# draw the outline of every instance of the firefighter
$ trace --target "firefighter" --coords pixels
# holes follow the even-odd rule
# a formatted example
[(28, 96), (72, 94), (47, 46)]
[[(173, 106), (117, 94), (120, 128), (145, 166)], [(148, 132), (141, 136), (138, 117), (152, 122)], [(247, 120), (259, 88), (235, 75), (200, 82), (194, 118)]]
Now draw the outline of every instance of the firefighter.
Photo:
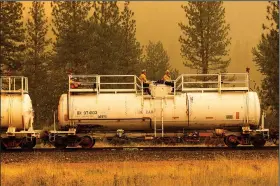
[(149, 84), (147, 80), (146, 74), (146, 70), (144, 69), (139, 77), (139, 78), (143, 84), (144, 92), (147, 92), (150, 96), (151, 94), (151, 93), (149, 89)]
[(165, 84), (172, 87), (173, 89), (172, 91), (174, 91), (174, 83), (171, 81), (170, 71), (168, 70), (167, 69), (162, 79), (163, 82), (164, 80), (164, 84)]
[(168, 70), (167, 69), (162, 79), (164, 82), (171, 82), (171, 80), (170, 71)]

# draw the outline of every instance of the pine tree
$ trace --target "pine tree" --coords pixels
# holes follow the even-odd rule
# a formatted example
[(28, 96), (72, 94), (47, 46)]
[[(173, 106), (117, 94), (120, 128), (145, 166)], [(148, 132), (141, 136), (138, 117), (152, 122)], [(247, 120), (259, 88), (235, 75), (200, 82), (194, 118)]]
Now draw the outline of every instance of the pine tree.
[(24, 53), (25, 47), (24, 43), (25, 35), (25, 31), (23, 27), (22, 14), (22, 4), (19, 2), (7, 2), (1, 1), (0, 4), (0, 48), (1, 74), (7, 70), (20, 70), (24, 59)]
[[(256, 48), (252, 50), (254, 58), (253, 59), (256, 63), (259, 68), (258, 70), (266, 77), (262, 80), (261, 91), (262, 107), (266, 109), (267, 108), (271, 109), (276, 119), (280, 118), (279, 117), (279, 2), (271, 2), (267, 8), (267, 19), (271, 24), (268, 26), (263, 25), (264, 32), (259, 43)], [(278, 121), (274, 124), (278, 125)]]
[(137, 41), (136, 36), (136, 22), (133, 18), (134, 14), (129, 8), (129, 2), (125, 2), (124, 6), (124, 10), (121, 13), (121, 29), (122, 27), (121, 36), (122, 41), (121, 44), (121, 57), (119, 66), (123, 67), (120, 71), (124, 74), (138, 74), (140, 70), (140, 64), (141, 60), (142, 50), (140, 43)]
[[(48, 105), (50, 93), (48, 86), (49, 79), (47, 75), (47, 71), (49, 67), (49, 63), (48, 58), (51, 56), (47, 50), (47, 48), (52, 40), (46, 38), (48, 30), (47, 19), (45, 16), (44, 2), (33, 2), (28, 12), (30, 16), (27, 22), (26, 26), (28, 31), (26, 39), (27, 53), (27, 59), (24, 68), (25, 73), (29, 78), (29, 91), (32, 98), (33, 107), (35, 112), (35, 124), (37, 124), (41, 121), (49, 117), (51, 113), (48, 111), (50, 110)], [(46, 96), (42, 97), (43, 93)]]
[(52, 2), (52, 16), (54, 17), (53, 21), (54, 27), (52, 29), (56, 37), (56, 41), (54, 46), (54, 50), (56, 54), (54, 62), (64, 70), (64, 73), (70, 69), (75, 73), (79, 73), (84, 72), (87, 68), (87, 62), (85, 57), (88, 49), (86, 44), (87, 40), (87, 26), (88, 16), (91, 6), (89, 2), (72, 1), (68, 1), (62, 2)]
[(94, 13), (91, 19), (91, 41), (92, 45), (90, 48), (93, 50), (90, 53), (90, 58), (95, 60), (95, 62), (91, 63), (92, 67), (95, 73), (102, 74), (133, 74), (138, 73), (142, 54), (142, 49), (139, 43), (136, 38), (136, 22), (133, 18), (134, 14), (129, 8), (129, 3), (125, 2), (123, 11), (120, 11), (117, 2), (94, 2), (93, 7), (94, 9)]
[(91, 18), (91, 29), (92, 27), (91, 36), (91, 43), (92, 43), (91, 47), (90, 58), (94, 60), (94, 62), (90, 64), (92, 69), (95, 73), (102, 74), (118, 74), (120, 67), (119, 65), (120, 61), (120, 56), (122, 55), (120, 51), (121, 44), (120, 40), (121, 32), (120, 20), (121, 21), (119, 9), (116, 2), (94, 2), (93, 6), (94, 12), (93, 16)]
[(196, 69), (198, 73), (206, 74), (211, 72), (209, 71), (220, 72), (224, 72), (231, 61), (228, 57), (228, 52), (227, 47), (230, 43), (230, 38), (228, 38), (229, 24), (225, 24), (225, 9), (223, 6), (223, 2), (188, 2), (188, 5), (182, 7), (186, 13), (186, 17), (188, 21), (186, 25), (182, 23), (179, 23), (179, 26), (183, 32), (178, 41), (181, 43), (181, 55), (184, 59), (184, 65), (192, 69)]
[(159, 41), (155, 43), (154, 43), (150, 41), (149, 42), (145, 49), (145, 56), (144, 63), (146, 67), (147, 73), (147, 78), (155, 81), (158, 80), (162, 79), (163, 75), (164, 75), (166, 70), (169, 69), (170, 71), (169, 57), (167, 51), (163, 48), (163, 44)]

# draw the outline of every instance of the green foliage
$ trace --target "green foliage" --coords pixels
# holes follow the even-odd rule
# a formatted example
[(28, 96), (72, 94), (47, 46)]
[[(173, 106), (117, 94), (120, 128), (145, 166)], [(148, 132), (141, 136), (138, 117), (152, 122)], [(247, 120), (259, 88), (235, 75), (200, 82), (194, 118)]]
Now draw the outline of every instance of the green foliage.
[(142, 50), (140, 43), (137, 41), (136, 36), (136, 22), (133, 18), (134, 14), (129, 8), (129, 2), (126, 2), (124, 8), (124, 9), (121, 13), (121, 42), (120, 46), (122, 51), (119, 53), (123, 54), (120, 56), (121, 58), (119, 66), (122, 67), (121, 72), (124, 74), (138, 74), (140, 69)]
[(27, 24), (26, 26), (28, 31), (26, 41), (28, 49), (28, 54), (32, 56), (33, 59), (41, 58), (45, 58), (48, 57), (46, 51), (46, 50), (48, 46), (51, 42), (51, 40), (46, 38), (47, 33), (48, 31), (47, 18), (45, 14), (44, 3), (42, 2), (32, 2), (32, 6), (28, 12), (32, 19), (28, 19)]
[(166, 70), (170, 68), (169, 59), (170, 59), (168, 55), (166, 50), (163, 48), (163, 44), (159, 41), (156, 43), (149, 41), (149, 42), (145, 49), (146, 53), (145, 58), (145, 64), (147, 71), (147, 77), (152, 80), (160, 80), (163, 76), (164, 75)]
[(25, 31), (23, 27), (22, 14), (22, 4), (19, 2), (7, 2), (1, 1), (0, 4), (0, 46), (1, 50), (0, 54), (1, 68), (1, 73), (7, 70), (17, 70), (17, 71), (21, 70), (22, 62), (23, 64), (25, 46), (24, 43), (25, 35)]
[[(147, 75), (148, 79), (154, 80), (154, 81), (162, 79), (162, 78), (164, 75), (166, 70), (170, 70), (171, 72), (171, 78), (173, 79), (177, 78), (178, 72), (178, 70), (174, 69), (171, 70), (171, 66), (169, 62), (170, 59), (167, 52), (164, 48), (162, 43), (159, 41), (155, 43), (149, 41), (148, 45), (146, 46), (145, 51), (144, 64), (143, 64), (147, 70)], [(176, 75), (176, 77), (173, 76)]]
[(93, 5), (94, 12), (90, 22), (90, 29), (89, 33), (90, 43), (90, 51), (88, 58), (94, 62), (90, 64), (90, 68), (92, 72), (100, 74), (135, 74), (138, 70), (142, 52), (140, 44), (136, 39), (136, 22), (133, 18), (134, 13), (129, 9), (129, 4), (127, 1), (124, 5), (124, 10), (121, 12), (116, 2), (94, 2)]
[(87, 50), (87, 46), (85, 43), (87, 39), (87, 35), (86, 35), (88, 16), (91, 7), (89, 2), (71, 1), (66, 1), (64, 2), (61, 1), (57, 2), (52, 2), (52, 8), (53, 23), (54, 27), (52, 29), (56, 37), (56, 41), (54, 45), (54, 51), (56, 54), (54, 62), (64, 70), (64, 74), (67, 70), (71, 69), (78, 74), (85, 71), (87, 62), (85, 57)]
[[(267, 26), (263, 25), (264, 32), (259, 43), (256, 48), (251, 49), (254, 57), (253, 59), (256, 63), (260, 72), (265, 76), (262, 82), (261, 89), (262, 89), (260, 93), (262, 101), (262, 107), (266, 109), (269, 108), (277, 119), (279, 116), (279, 8), (279, 2), (270, 2), (267, 8), (267, 19), (271, 24)], [(274, 123), (277, 124), (279, 123)]]
[(91, 47), (90, 58), (95, 62), (92, 63), (90, 68), (96, 73), (101, 74), (113, 74), (119, 71), (119, 66), (121, 53), (119, 50), (121, 43), (120, 44), (121, 30), (121, 19), (119, 9), (116, 2), (93, 2), (93, 6), (94, 10), (93, 16), (91, 18), (91, 26), (92, 30), (91, 37)]
[[(51, 116), (51, 106), (49, 105), (53, 104), (49, 98), (51, 95), (50, 89), (48, 83), (50, 79), (47, 73), (48, 70), (50, 70), (49, 63), (50, 65), (50, 53), (47, 49), (51, 41), (51, 40), (46, 38), (48, 30), (47, 19), (45, 14), (44, 3), (40, 2), (33, 2), (28, 12), (30, 16), (27, 22), (26, 26), (28, 31), (26, 39), (27, 52), (24, 68), (25, 75), (29, 78), (29, 93), (32, 99), (33, 106), (35, 113), (35, 124), (38, 125), (40, 121), (45, 120)], [(44, 97), (41, 96), (44, 95)]]
[(179, 41), (181, 44), (181, 55), (184, 60), (184, 65), (192, 69), (196, 69), (200, 73), (207, 74), (211, 71), (218, 72), (224, 72), (229, 64), (230, 60), (228, 56), (228, 50), (227, 48), (230, 43), (230, 38), (228, 37), (229, 25), (225, 23), (225, 9), (223, 6), (223, 2), (201, 2), (188, 2), (188, 5), (182, 7), (185, 11), (187, 20), (187, 24), (179, 23), (179, 27), (180, 27), (182, 31), (182, 35), (180, 36)]

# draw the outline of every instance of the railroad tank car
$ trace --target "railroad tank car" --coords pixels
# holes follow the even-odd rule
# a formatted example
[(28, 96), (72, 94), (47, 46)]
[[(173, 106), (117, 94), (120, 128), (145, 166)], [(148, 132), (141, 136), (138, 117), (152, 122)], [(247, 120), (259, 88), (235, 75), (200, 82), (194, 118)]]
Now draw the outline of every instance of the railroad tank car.
[(0, 80), (1, 84), (1, 148), (3, 149), (11, 147), (32, 148), (36, 145), (36, 134), (33, 129), (33, 113), (32, 102), (30, 97), (28, 93), (28, 80), (26, 77), (18, 76), (1, 76)]
[[(101, 79), (103, 75), (89, 76), (69, 76), (69, 89), (68, 94), (61, 95), (58, 107), (58, 126), (63, 131), (57, 131), (51, 132), (54, 136), (52, 143), (57, 147), (65, 147), (70, 144), (79, 144), (85, 148), (91, 148), (94, 144), (94, 137), (89, 134), (93, 132), (109, 133), (115, 130), (120, 137), (124, 131), (129, 132), (137, 132), (156, 135), (157, 131), (161, 132), (162, 136), (180, 131), (212, 130), (219, 131), (219, 135), (223, 135), (226, 146), (234, 147), (240, 144), (252, 144), (256, 146), (263, 146), (267, 137), (268, 130), (259, 127), (261, 117), (260, 102), (257, 93), (249, 91), (248, 80), (248, 74), (237, 74), (245, 77), (245, 86), (241, 87), (223, 87), (222, 83), (230, 82), (223, 78), (223, 74), (213, 74), (217, 81), (197, 81), (191, 83), (215, 83), (217, 87), (212, 88), (208, 86), (199, 86), (199, 88), (188, 87), (184, 85), (191, 82), (184, 80), (185, 76), (191, 76), (183, 74), (175, 80), (174, 92), (170, 86), (164, 84), (150, 83), (151, 95), (143, 95), (143, 86), (141, 83), (137, 84), (138, 77), (132, 76), (134, 79), (131, 84), (135, 87), (131, 89), (117, 89), (101, 88), (102, 83)], [(94, 86), (89, 88), (73, 88), (70, 83), (72, 77), (84, 78), (95, 77)], [(78, 85), (92, 85), (92, 83), (80, 81)], [(239, 80), (234, 83), (240, 84)], [(88, 131), (87, 135), (83, 130)], [(196, 77), (201, 75), (192, 75)], [(104, 82), (104, 84), (113, 84)], [(121, 75), (111, 76), (116, 77)]]
[[(229, 92), (221, 94), (217, 93), (187, 93), (176, 95), (170, 99), (145, 99), (142, 106), (142, 97), (132, 93), (109, 94), (88, 94), (72, 95), (68, 104), (67, 94), (63, 94), (60, 99), (58, 109), (58, 117), (60, 126), (65, 127), (70, 125), (70, 121), (67, 114), (71, 115), (72, 121), (81, 125), (94, 125), (101, 130), (115, 130), (119, 129), (130, 130), (154, 130), (155, 121), (161, 121), (161, 112), (163, 112), (164, 130), (176, 130), (184, 128), (189, 129), (213, 129), (222, 127), (227, 128), (242, 127), (249, 126), (252, 128), (257, 128), (259, 124), (260, 114), (260, 103), (256, 92)], [(71, 112), (68, 113), (68, 105), (72, 107)], [(142, 118), (150, 118), (152, 122), (150, 120)]]

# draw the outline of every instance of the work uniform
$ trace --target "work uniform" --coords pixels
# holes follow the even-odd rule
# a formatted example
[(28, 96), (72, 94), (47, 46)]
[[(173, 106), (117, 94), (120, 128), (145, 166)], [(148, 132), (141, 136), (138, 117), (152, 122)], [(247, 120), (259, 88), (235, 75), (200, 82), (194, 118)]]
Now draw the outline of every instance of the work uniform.
[(174, 83), (171, 81), (171, 76), (166, 74), (165, 74), (162, 79), (166, 85), (171, 86), (173, 89), (172, 91), (174, 91)]
[(144, 73), (141, 73), (140, 77), (139, 75), (139, 79), (143, 82), (143, 87), (145, 92), (147, 92), (150, 96), (151, 94), (151, 93), (149, 89), (149, 83), (146, 83), (147, 81), (146, 75)]
[(168, 75), (166, 74), (164, 75), (162, 80), (166, 82), (166, 81), (170, 82), (171, 81), (171, 77)]
[(148, 82), (147, 81), (146, 75), (143, 73), (139, 76), (139, 79), (144, 83)]

